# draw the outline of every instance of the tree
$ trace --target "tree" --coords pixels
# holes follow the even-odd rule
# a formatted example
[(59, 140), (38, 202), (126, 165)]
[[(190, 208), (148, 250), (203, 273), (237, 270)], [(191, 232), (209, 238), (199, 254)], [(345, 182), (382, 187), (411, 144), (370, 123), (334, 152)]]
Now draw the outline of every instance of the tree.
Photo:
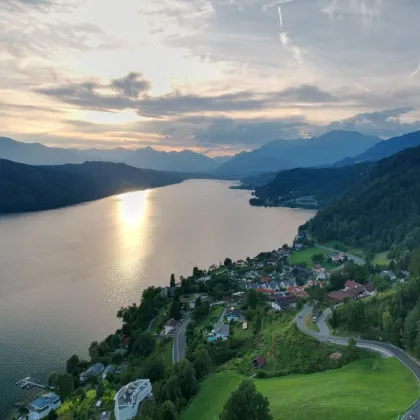
[(349, 358), (352, 362), (353, 361), (357, 359), (357, 350), (356, 341), (354, 338), (350, 338), (348, 341), (348, 348)]
[(57, 372), (53, 371), (49, 373), (48, 378), (48, 386), (53, 387), (55, 387), (56, 386), (59, 374)]
[(175, 287), (175, 276), (173, 272), (170, 277), (170, 287)]
[(118, 349), (121, 345), (122, 342), (119, 334), (117, 333), (116, 333), (111, 337), (110, 342), (110, 346), (114, 349)]
[(248, 308), (254, 309), (255, 310), (257, 306), (258, 302), (258, 298), (257, 293), (255, 289), (250, 289), (247, 293), (245, 301)]
[(169, 310), (169, 317), (175, 319), (175, 320), (179, 320), (181, 317), (181, 307), (180, 302), (176, 299), (174, 299), (171, 304)]
[(249, 379), (242, 381), (237, 390), (233, 392), (228, 400), (225, 404), (222, 412), (219, 416), (221, 420), (274, 420), (270, 412), (268, 399), (258, 392), (253, 381)]
[(140, 419), (146, 419), (144, 418), (154, 419), (158, 418), (158, 414), (157, 412), (158, 408), (157, 406), (155, 397), (153, 395), (153, 397), (143, 400), (140, 407)]
[(225, 258), (224, 262), (224, 266), (231, 266), (232, 264), (232, 260), (229, 258)]
[(190, 361), (186, 359), (182, 359), (182, 360), (176, 363), (173, 368), (173, 374), (177, 379), (182, 392), (182, 396), (188, 401), (192, 396), (196, 394), (199, 388), (199, 384), (196, 377), (196, 372), (193, 366)]
[(164, 378), (165, 368), (165, 367), (160, 357), (161, 356), (151, 356), (148, 360), (145, 365), (144, 370), (145, 377), (149, 378), (151, 382), (155, 382), (160, 380)]
[(64, 401), (74, 390), (74, 385), (73, 378), (70, 374), (64, 373), (65, 374), (60, 374), (57, 379), (57, 382), (58, 390), (61, 400)]
[(74, 371), (78, 366), (80, 362), (80, 360), (78, 356), (77, 355), (73, 355), (67, 360), (66, 365), (66, 372), (70, 374), (72, 374)]
[(103, 382), (101, 380), (98, 385), (96, 389), (96, 398), (99, 399), (104, 395), (105, 391), (105, 387)]
[(202, 348), (194, 353), (194, 366), (196, 373), (198, 379), (200, 380), (206, 376), (211, 372), (212, 368), (212, 361), (209, 355), (209, 354), (205, 348)]
[(316, 264), (321, 264), (325, 262), (325, 258), (323, 254), (321, 253), (317, 254), (315, 254), (311, 256), (312, 261)]
[(58, 418), (58, 416), (56, 412), (54, 411), (50, 411), (48, 415), (47, 416), (47, 420), (54, 420)]
[(147, 333), (140, 330), (136, 330), (133, 335), (130, 341), (131, 348), (133, 355), (147, 357), (152, 352), (153, 348), (153, 338)]
[(92, 361), (98, 358), (99, 356), (99, 343), (96, 341), (95, 341), (91, 343), (89, 349), (89, 355)]
[(411, 254), (410, 261), (408, 269), (411, 276), (416, 277), (420, 276), (420, 248), (416, 248)]
[(160, 406), (159, 411), (159, 419), (162, 420), (177, 420), (178, 416), (176, 408), (174, 404), (170, 401), (166, 401)]

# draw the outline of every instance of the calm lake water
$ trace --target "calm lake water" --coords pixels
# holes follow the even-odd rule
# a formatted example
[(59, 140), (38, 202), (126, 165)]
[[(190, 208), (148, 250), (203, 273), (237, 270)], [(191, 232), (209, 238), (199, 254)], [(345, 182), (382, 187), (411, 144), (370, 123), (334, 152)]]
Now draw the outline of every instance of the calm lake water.
[(243, 258), (280, 247), (284, 243), (291, 243), (298, 226), (313, 216), (313, 212), (295, 209), (265, 208), (248, 206), (249, 192), (229, 189), (229, 183), (219, 181), (191, 180), (178, 185), (126, 194), (63, 209), (0, 218), (0, 418), (4, 418), (13, 403), (28, 396), (15, 385), (16, 381), (30, 375), (44, 381), (50, 370), (62, 370), (68, 357), (75, 352), (86, 358), (89, 342), (103, 339), (120, 326), (115, 314), (120, 307), (139, 301), (143, 289), (151, 285), (163, 286), (169, 283), (170, 272), (175, 272), (177, 276), (190, 274), (194, 266), (205, 268), (228, 257), (235, 259)]

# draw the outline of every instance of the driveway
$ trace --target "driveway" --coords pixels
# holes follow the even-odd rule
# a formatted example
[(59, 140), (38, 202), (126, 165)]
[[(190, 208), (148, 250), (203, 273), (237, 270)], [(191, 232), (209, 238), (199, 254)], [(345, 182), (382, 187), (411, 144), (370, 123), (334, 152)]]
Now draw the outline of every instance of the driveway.
[(185, 357), (186, 343), (186, 338), (185, 334), (187, 326), (190, 322), (190, 318), (188, 316), (178, 327), (175, 332), (173, 342), (173, 364)]
[[(384, 357), (391, 357), (393, 356), (397, 358), (414, 373), (420, 383), (420, 364), (401, 349), (391, 344), (387, 343), (360, 339), (356, 338), (357, 347), (370, 349), (378, 352)], [(329, 308), (324, 311), (317, 321), (318, 328), (320, 329), (320, 332), (315, 332), (306, 328), (303, 321), (305, 316), (312, 311), (311, 307), (304, 309), (296, 319), (296, 325), (302, 332), (319, 340), (329, 342), (340, 345), (348, 345), (348, 338), (343, 338), (331, 336), (326, 320), (331, 311)], [(413, 406), (402, 416), (401, 420), (409, 420), (410, 413), (415, 413), (420, 420), (420, 397)]]

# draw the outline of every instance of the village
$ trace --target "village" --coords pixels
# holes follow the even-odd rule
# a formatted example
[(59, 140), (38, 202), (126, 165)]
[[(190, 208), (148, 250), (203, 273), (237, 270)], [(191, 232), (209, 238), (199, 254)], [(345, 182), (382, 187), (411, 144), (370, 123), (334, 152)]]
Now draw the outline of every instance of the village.
[[(232, 261), (227, 257), (223, 264), (215, 265), (206, 271), (195, 268), (193, 275), (188, 278), (181, 277), (180, 283), (156, 289), (154, 300), (158, 299), (161, 308), (149, 322), (147, 333), (153, 332), (153, 340), (158, 343), (162, 353), (172, 352), (170, 360), (166, 357), (168, 367), (184, 358), (186, 354), (188, 328), (192, 328), (189, 335), (199, 333), (205, 342), (225, 342), (231, 339), (233, 332), (243, 331), (245, 337), (250, 326), (248, 309), (253, 296), (265, 310), (265, 317), (271, 312), (275, 314), (284, 314), (301, 309), (308, 301), (314, 309), (309, 319), (314, 323), (321, 307), (332, 306), (351, 300), (357, 300), (377, 296), (378, 290), (371, 281), (357, 282), (348, 275), (347, 267), (355, 265), (344, 252), (322, 250), (307, 238), (306, 232), (299, 232), (291, 246), (285, 245), (276, 250), (260, 253), (257, 257)], [(104, 420), (112, 418), (124, 420), (132, 418), (136, 415), (141, 401), (152, 395), (150, 379), (135, 379), (114, 392), (108, 392), (108, 398), (101, 397), (101, 393), (95, 393), (98, 397), (92, 404), (96, 417)], [(130, 336), (121, 331), (116, 333), (118, 345), (109, 344), (111, 352), (109, 358), (92, 357), (92, 361), (99, 360), (77, 374), (80, 385), (88, 390), (95, 384), (114, 380), (130, 366), (127, 358), (135, 347)], [(19, 419), (41, 420), (57, 410), (60, 414), (61, 399), (57, 393), (51, 392), (40, 396), (25, 407), (29, 413)], [(404, 281), (405, 273), (400, 273), (399, 279), (391, 270), (381, 270), (376, 276), (391, 286)], [(264, 354), (256, 350), (249, 363), (250, 369), (259, 370), (265, 367), (268, 362)], [(338, 277), (342, 280), (339, 287), (331, 280)], [(50, 386), (50, 391), (55, 391), (54, 386)], [(113, 411), (109, 405), (113, 401)], [(111, 359), (111, 363), (104, 362)]]

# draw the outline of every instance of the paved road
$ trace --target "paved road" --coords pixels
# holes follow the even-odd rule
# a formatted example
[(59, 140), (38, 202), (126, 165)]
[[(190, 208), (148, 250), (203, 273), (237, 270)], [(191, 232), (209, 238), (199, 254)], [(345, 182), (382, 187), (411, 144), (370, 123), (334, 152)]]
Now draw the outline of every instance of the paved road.
[(173, 364), (185, 357), (186, 341), (185, 333), (187, 326), (190, 321), (190, 319), (188, 316), (179, 326), (176, 330), (174, 335), (173, 344)]
[[(414, 373), (420, 383), (420, 364), (401, 349), (391, 344), (367, 340), (363, 340), (356, 338), (357, 346), (363, 348), (367, 348), (379, 352), (384, 357), (395, 356)], [(341, 345), (345, 345), (348, 343), (348, 339), (331, 336), (329, 329), (326, 323), (326, 319), (331, 311), (330, 309), (325, 310), (323, 314), (318, 318), (317, 323), (320, 333), (309, 330), (305, 327), (303, 321), (305, 316), (313, 309), (310, 307), (303, 310), (296, 319), (297, 327), (303, 332), (321, 341), (326, 341)], [(418, 399), (414, 406), (407, 411), (402, 417), (402, 420), (409, 420), (411, 412), (417, 415), (416, 419), (420, 419), (420, 399)]]
[(225, 306), (223, 309), (223, 310), (219, 318), (218, 324), (219, 323), (223, 323), (223, 321), (227, 311), (227, 307)]
[(148, 333), (150, 333), (151, 328), (154, 321), (156, 320), (157, 316), (153, 318), (149, 323), (147, 330)]

